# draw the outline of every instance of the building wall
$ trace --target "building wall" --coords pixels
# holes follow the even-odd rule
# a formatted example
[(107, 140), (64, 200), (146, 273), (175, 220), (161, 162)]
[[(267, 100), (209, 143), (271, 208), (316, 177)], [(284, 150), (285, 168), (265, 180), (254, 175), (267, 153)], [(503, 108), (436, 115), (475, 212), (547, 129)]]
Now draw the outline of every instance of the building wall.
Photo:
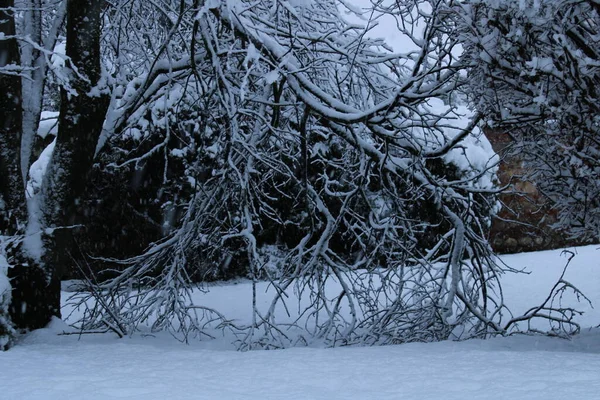
[(522, 160), (518, 157), (508, 155), (507, 149), (513, 143), (510, 135), (499, 131), (489, 130), (485, 132), (495, 152), (501, 156), (501, 162), (499, 168), (498, 177), (502, 186), (509, 185), (508, 192), (499, 196), (503, 207), (493, 220), (490, 232), (490, 242), (495, 251), (499, 253), (511, 253), (558, 248), (575, 244), (565, 239), (565, 233), (551, 227), (556, 221), (556, 212), (548, 204), (532, 182), (525, 181), (521, 178), (525, 171)]

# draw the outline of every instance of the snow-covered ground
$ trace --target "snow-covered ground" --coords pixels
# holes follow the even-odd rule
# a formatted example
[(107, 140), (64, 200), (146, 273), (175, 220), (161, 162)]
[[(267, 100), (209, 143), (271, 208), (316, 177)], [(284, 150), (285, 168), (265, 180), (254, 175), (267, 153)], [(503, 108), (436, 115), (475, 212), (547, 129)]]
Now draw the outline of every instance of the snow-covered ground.
[[(50, 328), (32, 333), (10, 351), (0, 354), (0, 399), (260, 399), (433, 399), (437, 400), (468, 399), (600, 399), (600, 330), (589, 328), (600, 324), (600, 311), (570, 298), (564, 299), (586, 312), (577, 319), (583, 327), (582, 333), (570, 340), (524, 335), (505, 338), (378, 347), (320, 348), (300, 348), (272, 351), (235, 352), (222, 340), (196, 342), (186, 345), (168, 337), (141, 336), (119, 339), (112, 335), (60, 335), (67, 326), (56, 320)], [(515, 312), (524, 311), (544, 298), (561, 271), (566, 260), (558, 250), (507, 256), (502, 259), (512, 267), (531, 271), (529, 275), (507, 275), (503, 280), (505, 296)], [(577, 253), (565, 278), (583, 290), (596, 305), (600, 305), (600, 252), (595, 245), (576, 249)], [(222, 312), (244, 317), (244, 293), (250, 292), (248, 283), (214, 286), (206, 296), (206, 303), (219, 304)]]

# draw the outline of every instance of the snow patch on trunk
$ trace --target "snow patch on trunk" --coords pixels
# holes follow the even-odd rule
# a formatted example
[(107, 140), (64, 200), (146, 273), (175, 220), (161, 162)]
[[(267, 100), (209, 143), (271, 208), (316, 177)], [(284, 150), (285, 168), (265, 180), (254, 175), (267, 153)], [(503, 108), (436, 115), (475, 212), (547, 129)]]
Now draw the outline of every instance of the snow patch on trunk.
[(32, 165), (29, 172), (29, 179), (27, 185), (27, 189), (28, 223), (25, 237), (23, 241), (23, 248), (27, 255), (39, 263), (43, 254), (42, 229), (41, 219), (42, 215), (39, 204), (40, 200), (40, 192), (44, 176), (53, 153), (56, 141), (56, 138), (45, 148), (38, 159)]

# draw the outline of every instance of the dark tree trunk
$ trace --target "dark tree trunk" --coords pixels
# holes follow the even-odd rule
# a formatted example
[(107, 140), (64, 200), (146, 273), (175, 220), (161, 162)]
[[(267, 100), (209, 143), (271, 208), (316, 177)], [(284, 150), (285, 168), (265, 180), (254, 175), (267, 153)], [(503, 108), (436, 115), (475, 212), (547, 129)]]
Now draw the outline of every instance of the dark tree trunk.
[(48, 275), (47, 271), (39, 265), (25, 257), (20, 257), (21, 260), (27, 260), (27, 262), (22, 261), (15, 264), (9, 271), (9, 278), (11, 279), (12, 291), (12, 300), (10, 308), (10, 313), (11, 319), (16, 328), (20, 330), (30, 330), (42, 328), (46, 326), (53, 316), (60, 316), (60, 280)]
[[(27, 208), (20, 158), (23, 113), (22, 106), (21, 77), (16, 75), (0, 75), (0, 147), (0, 190), (4, 205), (4, 212), (0, 213), (0, 231), (8, 236), (23, 234), (27, 221)], [(45, 271), (22, 254), (18, 247), (9, 248), (9, 260), (12, 265), (8, 272), (12, 288), (12, 297), (9, 309), (10, 318), (17, 329), (33, 329), (45, 326), (49, 321), (52, 315), (56, 315), (55, 307), (49, 305), (60, 297), (60, 288), (51, 284)], [(16, 39), (0, 40), (0, 67), (20, 64), (19, 48)], [(13, 0), (0, 0), (0, 31), (6, 35), (15, 35), (15, 25), (13, 15), (2, 10), (15, 6)]]
[[(21, 81), (19, 76), (0, 73), (0, 195), (5, 207), (0, 206), (0, 231), (10, 235), (16, 234), (19, 226), (24, 223), (26, 215), (24, 184), (21, 177), (20, 162), (20, 146), (22, 127), (22, 104)], [(19, 48), (16, 39), (0, 40), (0, 69), (9, 65), (18, 65), (20, 61)], [(15, 25), (13, 16), (5, 11), (8, 7), (14, 7), (14, 0), (0, 0), (0, 32), (5, 36), (15, 36)]]
[[(20, 162), (19, 153), (22, 124), (22, 97), (20, 76), (8, 75), (0, 73), (0, 230), (0, 234), (11, 236), (16, 235), (26, 218), (26, 209), (23, 186), (20, 171)], [(0, 69), (9, 65), (17, 65), (19, 61), (19, 48), (15, 38), (0, 40)], [(0, 293), (0, 351), (8, 345), (7, 340), (12, 335), (12, 328), (6, 318), (10, 310), (7, 293)], [(4, 37), (15, 35), (15, 26), (13, 16), (4, 10), (14, 6), (13, 0), (0, 0), (0, 33)]]
[[(45, 229), (43, 263), (53, 285), (59, 288), (61, 278), (66, 268), (72, 263), (77, 248), (73, 241), (74, 230), (85, 224), (84, 214), (79, 211), (80, 200), (86, 188), (87, 178), (92, 167), (95, 150), (102, 128), (108, 106), (108, 96), (99, 94), (98, 86), (101, 76), (100, 44), (101, 30), (101, 14), (104, 0), (69, 0), (67, 4), (67, 36), (66, 55), (70, 57), (71, 77), (70, 85), (77, 95), (62, 90), (58, 133), (55, 148), (42, 187), (42, 210)], [(58, 295), (50, 304), (57, 316), (61, 311)]]

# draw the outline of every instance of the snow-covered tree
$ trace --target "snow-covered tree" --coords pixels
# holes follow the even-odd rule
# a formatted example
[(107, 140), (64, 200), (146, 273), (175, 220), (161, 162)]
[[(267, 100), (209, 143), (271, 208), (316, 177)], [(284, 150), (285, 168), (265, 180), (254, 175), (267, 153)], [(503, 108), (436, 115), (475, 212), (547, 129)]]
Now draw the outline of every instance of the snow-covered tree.
[[(466, 337), (508, 332), (520, 318), (502, 322), (504, 306), (498, 280), (502, 268), (495, 261), (485, 236), (495, 204), (494, 170), (497, 161), (478, 129), (481, 113), (472, 113), (463, 105), (466, 83), (457, 16), (452, 2), (423, 0), (368, 3), (364, 9), (342, 1), (223, 1), (175, 0), (71, 1), (26, 2), (22, 14), (7, 5), (7, 21), (17, 20), (15, 32), (0, 38), (2, 46), (21, 45), (21, 58), (13, 51), (0, 71), (3, 87), (12, 88), (24, 111), (3, 137), (23, 137), (13, 144), (0, 143), (0, 151), (10, 152), (14, 188), (2, 196), (20, 209), (19, 222), (6, 234), (21, 244), (30, 266), (14, 266), (12, 321), (19, 327), (39, 327), (59, 312), (59, 281), (63, 268), (75, 262), (86, 273), (76, 233), (87, 228), (98, 204), (126, 200), (130, 197), (90, 199), (92, 173), (100, 173), (105, 187), (139, 179), (134, 174), (145, 169), (154, 177), (144, 181), (149, 193), (132, 211), (160, 226), (162, 236), (141, 255), (125, 260), (103, 260), (119, 266), (88, 281), (89, 292), (79, 295), (80, 306), (87, 307), (83, 328), (103, 326), (123, 335), (152, 319), (154, 329), (167, 329), (184, 335), (205, 333), (206, 324), (216, 320), (240, 334), (240, 348), (283, 346), (314, 337), (329, 343), (381, 343)], [(259, 280), (269, 280), (277, 290), (268, 309), (261, 309), (252, 298), (253, 323), (235, 327), (225, 316), (192, 300), (192, 292), (204, 278), (236, 273), (252, 278), (255, 292)], [(24, 212), (26, 169), (33, 160), (31, 146), (46, 88), (58, 83), (61, 91), (57, 138), (43, 179), (38, 180)], [(301, 293), (297, 320), (279, 322), (276, 310), (286, 306), (286, 290)], [(371, 32), (380, 21), (397, 29), (402, 44), (393, 49)], [(569, 310), (563, 310), (553, 321), (569, 322)], [(40, 27), (41, 36), (25, 32), (31, 27)], [(36, 92), (24, 101), (19, 92)], [(66, 55), (56, 51), (65, 42)], [(9, 254), (9, 264), (20, 259)]]
[[(3, 35), (0, 39), (2, 51), (0, 74), (6, 106), (2, 110), (5, 123), (0, 144), (0, 164), (3, 168), (3, 180), (4, 219), (9, 222), (2, 226), (2, 232), (13, 245), (2, 254), (12, 266), (8, 270), (12, 291), (10, 311), (12, 322), (19, 328), (39, 328), (47, 324), (53, 315), (60, 315), (60, 276), (70, 250), (66, 238), (70, 235), (73, 216), (73, 208), (81, 194), (92, 161), (108, 103), (103, 106), (102, 83), (100, 79), (100, 16), (104, 1), (75, 1), (63, 2), (34, 0), (17, 2), (9, 1), (2, 4)], [(65, 70), (55, 71), (63, 80), (60, 120), (54, 153), (40, 194), (27, 202), (25, 193), (34, 135), (40, 119), (46, 75), (57, 38), (66, 14), (67, 45)]]
[[(169, 229), (169, 235), (140, 256), (123, 262), (125, 270), (93, 291), (100, 296), (89, 311), (86, 327), (104, 325), (124, 335), (149, 318), (155, 318), (154, 329), (171, 329), (186, 335), (201, 332), (207, 318), (226, 319), (217, 312), (194, 303), (190, 297), (196, 281), (216, 270), (236, 268), (246, 272), (254, 282), (270, 279), (279, 291), (267, 312), (254, 307), (254, 324), (245, 328), (241, 347), (285, 345), (286, 337), (277, 321), (275, 309), (285, 306), (285, 291), (294, 289), (305, 294), (300, 314), (316, 323), (308, 334), (332, 342), (380, 343), (448, 338), (458, 325), (470, 336), (505, 330), (497, 323), (503, 303), (493, 303), (490, 291), (502, 269), (495, 264), (485, 237), (494, 203), (493, 171), (496, 163), (485, 141), (478, 141), (478, 116), (459, 105), (464, 76), (455, 49), (458, 45), (455, 25), (444, 2), (421, 1), (371, 5), (363, 10), (338, 1), (296, 2), (268, 1), (212, 2), (171, 9), (172, 29), (159, 49), (165, 49), (145, 73), (130, 81), (117, 96), (105, 143), (114, 143), (124, 136), (142, 142), (152, 126), (163, 137), (147, 152), (113, 164), (117, 167), (141, 163), (157, 152), (182, 158), (191, 188), (182, 218)], [(375, 23), (388, 17), (404, 39), (406, 46), (396, 53), (368, 33)], [(341, 289), (334, 295), (324, 292), (332, 280)], [(181, 141), (176, 150), (171, 146), (175, 137)]]
[(573, 237), (582, 240), (598, 241), (600, 231), (600, 141), (599, 118), (600, 96), (598, 90), (600, 82), (600, 3), (594, 0), (576, 1), (572, 0), (520, 1), (468, 0), (457, 6), (463, 26), (462, 39), (465, 49), (465, 61), (469, 66), (469, 91), (472, 102), (495, 129), (502, 129), (515, 138), (514, 151), (521, 154), (530, 178), (557, 210), (559, 217), (558, 226), (569, 231)]
[(0, 349), (5, 348), (8, 344), (13, 328), (8, 315), (8, 309), (11, 298), (11, 286), (6, 276), (8, 272), (7, 254), (8, 238), (17, 234), (26, 216), (25, 195), (22, 189), (22, 179), (20, 174), (19, 151), (22, 127), (21, 110), (22, 95), (19, 74), (19, 47), (15, 37), (16, 33), (14, 21), (10, 12), (13, 2), (9, 0), (3, 0), (0, 4), (0, 83), (3, 93), (0, 97), (0, 149)]

